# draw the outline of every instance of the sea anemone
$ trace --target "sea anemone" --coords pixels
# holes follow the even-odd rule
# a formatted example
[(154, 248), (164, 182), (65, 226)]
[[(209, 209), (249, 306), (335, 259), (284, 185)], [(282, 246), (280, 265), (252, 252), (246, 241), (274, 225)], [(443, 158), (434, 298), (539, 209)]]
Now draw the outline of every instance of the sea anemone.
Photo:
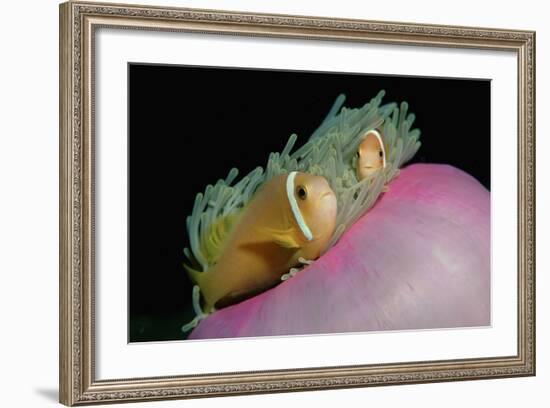
[(383, 194), (372, 209), (364, 215), (345, 233), (331, 250), (291, 279), (270, 290), (245, 301), (218, 311), (202, 320), (190, 335), (192, 339), (285, 335), (481, 326), (490, 324), (490, 194), (474, 177), (448, 165), (416, 164), (404, 168), (387, 193)]
[[(190, 245), (183, 250), (188, 262), (187, 270), (206, 271), (213, 265), (215, 257), (208, 251), (213, 225), (221, 220), (231, 220), (247, 204), (262, 185), (276, 176), (293, 172), (299, 172), (322, 176), (327, 180), (337, 199), (336, 227), (323, 253), (328, 251), (355, 222), (372, 207), (386, 185), (398, 175), (400, 167), (414, 155), (420, 146), (419, 137), (421, 131), (412, 128), (415, 116), (408, 113), (408, 105), (404, 101), (399, 107), (394, 103), (380, 105), (385, 91), (381, 92), (362, 108), (350, 109), (342, 107), (345, 99), (344, 95), (339, 96), (325, 119), (304, 145), (293, 151), (298, 135), (291, 135), (283, 150), (269, 155), (265, 168), (258, 167), (235, 183), (238, 173), (236, 168), (231, 169), (225, 179), (220, 179), (216, 184), (207, 186), (204, 192), (197, 194), (191, 215), (186, 219)], [(355, 157), (358, 147), (366, 133), (374, 129), (380, 129), (383, 134), (386, 166), (363, 180), (358, 180), (355, 165)], [(200, 309), (198, 288), (194, 288), (193, 297), (197, 318), (183, 327), (184, 332), (195, 326), (205, 315)]]
[[(210, 225), (219, 219), (235, 213), (246, 205), (261, 185), (275, 176), (295, 171), (324, 176), (336, 195), (338, 207), (336, 228), (327, 250), (336, 243), (339, 237), (363, 214), (372, 206), (382, 191), (383, 187), (397, 175), (401, 166), (413, 157), (420, 146), (418, 129), (411, 129), (415, 116), (407, 113), (408, 105), (404, 101), (399, 108), (394, 102), (381, 106), (381, 102), (385, 92), (381, 90), (377, 96), (360, 108), (349, 109), (342, 106), (345, 100), (344, 94), (339, 96), (325, 119), (304, 145), (292, 152), (294, 146), (298, 138), (296, 134), (291, 135), (284, 148), (280, 153), (271, 153), (265, 167), (258, 167), (235, 183), (238, 173), (237, 168), (232, 168), (225, 179), (219, 179), (216, 184), (207, 186), (204, 192), (197, 194), (191, 215), (187, 217), (187, 228), (189, 236), (190, 248), (185, 248), (184, 252), (189, 262), (194, 268), (204, 271), (211, 266), (201, 244), (201, 240), (206, 236)], [(387, 165), (383, 170), (359, 182), (355, 170), (355, 153), (364, 133), (375, 128), (382, 128), (387, 155)]]

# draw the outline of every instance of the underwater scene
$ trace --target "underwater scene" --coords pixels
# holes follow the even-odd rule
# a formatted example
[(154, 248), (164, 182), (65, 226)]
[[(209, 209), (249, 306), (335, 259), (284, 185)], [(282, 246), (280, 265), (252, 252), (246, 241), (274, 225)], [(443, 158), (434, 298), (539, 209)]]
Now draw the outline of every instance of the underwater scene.
[(129, 176), (128, 215), (128, 342), (134, 342), (343, 333), (394, 330), (413, 330), (487, 326), (491, 324), (491, 173), (491, 82), (485, 79), (437, 78), (322, 72), (205, 67), (131, 63), (128, 67), (128, 172)]

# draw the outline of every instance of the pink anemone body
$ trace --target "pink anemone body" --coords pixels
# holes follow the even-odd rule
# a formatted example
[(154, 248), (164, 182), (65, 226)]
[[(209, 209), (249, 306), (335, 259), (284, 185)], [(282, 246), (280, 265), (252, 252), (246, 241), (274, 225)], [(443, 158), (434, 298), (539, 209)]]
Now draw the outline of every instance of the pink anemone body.
[(389, 184), (389, 191), (381, 196), (370, 211), (355, 223), (328, 252), (295, 276), (272, 289), (240, 303), (215, 312), (199, 323), (189, 338), (196, 339), (376, 331), (483, 326), (490, 325), (490, 192), (471, 176), (449, 165), (415, 164), (401, 170), (400, 175)]

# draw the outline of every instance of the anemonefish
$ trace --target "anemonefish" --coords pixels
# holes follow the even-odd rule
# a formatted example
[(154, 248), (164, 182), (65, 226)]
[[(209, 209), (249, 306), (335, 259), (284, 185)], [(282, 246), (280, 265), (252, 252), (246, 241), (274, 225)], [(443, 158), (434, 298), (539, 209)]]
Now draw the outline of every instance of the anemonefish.
[(238, 302), (266, 290), (280, 282), (281, 276), (300, 263), (302, 259), (311, 260), (318, 258), (329, 242), (335, 228), (337, 208), (336, 196), (324, 177), (297, 172), (277, 176), (266, 182), (255, 194), (249, 203), (241, 211), (219, 249), (220, 254), (210, 268), (203, 272), (186, 267), (192, 281), (199, 286), (203, 301), (203, 310), (208, 314), (214, 307), (218, 309)]
[(372, 174), (377, 170), (386, 166), (386, 154), (384, 144), (381, 136), (378, 131), (373, 129), (367, 132), (358, 147), (357, 153), (356, 172), (359, 181)]

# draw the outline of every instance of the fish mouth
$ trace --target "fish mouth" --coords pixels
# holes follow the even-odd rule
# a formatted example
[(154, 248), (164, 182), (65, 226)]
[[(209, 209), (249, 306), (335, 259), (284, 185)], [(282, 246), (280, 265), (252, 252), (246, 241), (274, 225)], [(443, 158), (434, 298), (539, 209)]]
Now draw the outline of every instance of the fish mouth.
[(376, 170), (382, 167), (380, 166), (363, 166), (363, 169), (372, 170)]

